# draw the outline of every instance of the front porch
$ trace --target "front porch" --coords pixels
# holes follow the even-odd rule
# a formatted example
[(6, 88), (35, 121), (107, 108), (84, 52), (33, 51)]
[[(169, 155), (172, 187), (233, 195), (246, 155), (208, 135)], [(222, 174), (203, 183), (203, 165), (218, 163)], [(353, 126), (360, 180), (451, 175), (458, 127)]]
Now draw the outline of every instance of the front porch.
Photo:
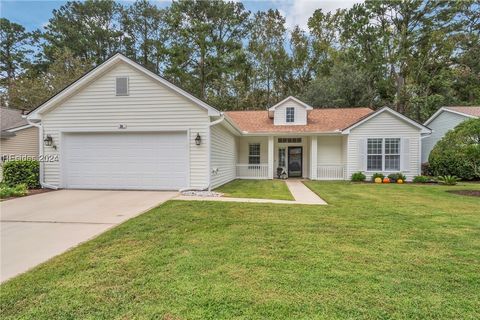
[(315, 180), (346, 180), (346, 161), (347, 137), (340, 135), (318, 136), (296, 136), (251, 136), (238, 138), (237, 148), (236, 178), (241, 179), (272, 179), (277, 178), (277, 169), (282, 168), (288, 178), (301, 178)]

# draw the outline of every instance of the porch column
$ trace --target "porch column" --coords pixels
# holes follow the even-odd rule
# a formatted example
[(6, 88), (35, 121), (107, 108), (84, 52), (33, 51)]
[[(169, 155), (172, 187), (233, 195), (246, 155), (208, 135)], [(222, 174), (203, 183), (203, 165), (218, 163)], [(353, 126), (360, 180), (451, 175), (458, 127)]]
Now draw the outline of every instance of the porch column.
[(317, 166), (318, 146), (318, 142), (317, 136), (313, 136), (311, 137), (310, 156), (310, 179), (315, 181), (318, 177), (317, 176)]
[(274, 177), (274, 138), (273, 136), (269, 136), (268, 139), (268, 179), (273, 179)]

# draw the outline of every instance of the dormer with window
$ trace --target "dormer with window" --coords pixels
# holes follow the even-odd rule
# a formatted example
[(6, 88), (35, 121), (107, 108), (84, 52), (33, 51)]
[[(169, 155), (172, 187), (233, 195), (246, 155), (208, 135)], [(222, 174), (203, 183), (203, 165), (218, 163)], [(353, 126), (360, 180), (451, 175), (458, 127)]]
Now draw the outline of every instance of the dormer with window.
[(269, 117), (273, 119), (274, 125), (307, 125), (308, 111), (313, 109), (312, 107), (297, 99), (291, 96), (269, 108)]

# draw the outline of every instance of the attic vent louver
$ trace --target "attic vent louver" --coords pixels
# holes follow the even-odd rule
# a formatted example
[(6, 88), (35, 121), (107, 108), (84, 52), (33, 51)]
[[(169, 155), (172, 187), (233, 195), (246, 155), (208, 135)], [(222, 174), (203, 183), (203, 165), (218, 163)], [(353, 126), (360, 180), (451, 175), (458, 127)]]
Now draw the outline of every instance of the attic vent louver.
[(116, 95), (119, 96), (127, 96), (129, 93), (128, 87), (129, 83), (128, 81), (128, 77), (117, 77), (116, 80)]

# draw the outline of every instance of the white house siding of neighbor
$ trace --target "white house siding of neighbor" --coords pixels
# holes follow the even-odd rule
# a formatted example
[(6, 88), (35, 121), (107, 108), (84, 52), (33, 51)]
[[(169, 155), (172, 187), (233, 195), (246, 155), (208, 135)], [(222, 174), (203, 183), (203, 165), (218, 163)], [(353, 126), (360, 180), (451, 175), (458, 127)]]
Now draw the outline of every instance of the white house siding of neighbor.
[(427, 120), (424, 124), (433, 130), (431, 134), (422, 140), (422, 163), (428, 162), (428, 158), (436, 143), (444, 137), (447, 132), (453, 129), (459, 124), (471, 118), (480, 118), (480, 106), (464, 107), (457, 107), (454, 106), (450, 107), (442, 107)]
[(265, 111), (241, 111), (221, 112), (118, 53), (33, 111), (28, 116), (29, 123), (39, 128), (40, 140), (51, 139), (51, 146), (39, 145), (40, 153), (48, 155), (52, 160), (41, 164), (41, 181), (43, 186), (53, 188), (117, 189), (153, 189), (157, 190), (212, 189), (237, 178), (252, 179), (274, 179), (278, 169), (287, 173), (288, 177), (328, 180), (348, 180), (353, 172), (364, 171), (369, 175), (374, 172), (404, 172), (410, 180), (420, 173), (420, 138), (431, 133), (428, 128), (388, 108), (384, 108), (375, 112), (368, 108), (321, 109), (312, 107), (293, 97), (289, 97)]

